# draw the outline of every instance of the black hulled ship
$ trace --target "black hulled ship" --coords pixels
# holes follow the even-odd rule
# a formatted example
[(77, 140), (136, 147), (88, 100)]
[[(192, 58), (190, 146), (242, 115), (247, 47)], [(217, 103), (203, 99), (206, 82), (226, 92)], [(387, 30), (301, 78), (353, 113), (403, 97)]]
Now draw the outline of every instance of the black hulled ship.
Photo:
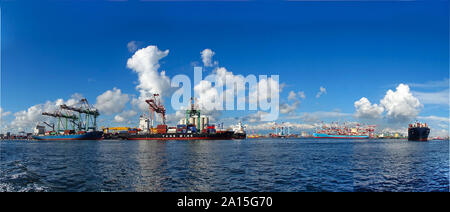
[(430, 129), (425, 122), (425, 124), (423, 124), (419, 122), (415, 122), (414, 124), (410, 124), (408, 130), (408, 140), (411, 141), (427, 141), (430, 131)]

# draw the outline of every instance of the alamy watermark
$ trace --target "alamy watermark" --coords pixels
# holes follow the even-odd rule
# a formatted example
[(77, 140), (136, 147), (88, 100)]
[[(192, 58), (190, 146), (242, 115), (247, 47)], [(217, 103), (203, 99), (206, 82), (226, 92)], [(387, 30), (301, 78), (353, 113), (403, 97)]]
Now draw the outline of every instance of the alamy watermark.
[(259, 75), (259, 82), (255, 75), (249, 75), (245, 77), (241, 75), (234, 75), (226, 70), (218, 71), (203, 78), (203, 71), (202, 67), (194, 67), (194, 87), (192, 87), (191, 79), (186, 75), (177, 75), (172, 78), (171, 83), (171, 87), (178, 88), (173, 94), (171, 100), (171, 105), (174, 110), (181, 110), (186, 109), (190, 102), (192, 95), (192, 90), (194, 90), (194, 97), (200, 109), (209, 111), (216, 110), (220, 111), (225, 110), (229, 111), (238, 110), (263, 111), (260, 115), (261, 121), (273, 121), (279, 118), (279, 98), (280, 88), (278, 75), (272, 75), (269, 77), (266, 75)]

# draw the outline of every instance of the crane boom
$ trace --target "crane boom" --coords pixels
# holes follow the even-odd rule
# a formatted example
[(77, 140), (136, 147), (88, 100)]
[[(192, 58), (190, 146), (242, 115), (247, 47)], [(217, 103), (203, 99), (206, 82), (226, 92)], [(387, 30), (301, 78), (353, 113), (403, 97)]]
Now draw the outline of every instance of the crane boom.
[[(166, 116), (166, 110), (164, 106), (165, 105), (162, 105), (159, 98), (159, 94), (153, 94), (153, 99), (148, 99), (144, 101), (148, 104), (149, 104), (149, 112), (150, 120), (154, 120), (153, 119), (152, 115), (154, 111), (155, 112), (161, 114), (162, 118), (163, 124), (166, 124), (166, 119), (165, 114)], [(157, 96), (158, 98), (158, 99), (156, 98)]]

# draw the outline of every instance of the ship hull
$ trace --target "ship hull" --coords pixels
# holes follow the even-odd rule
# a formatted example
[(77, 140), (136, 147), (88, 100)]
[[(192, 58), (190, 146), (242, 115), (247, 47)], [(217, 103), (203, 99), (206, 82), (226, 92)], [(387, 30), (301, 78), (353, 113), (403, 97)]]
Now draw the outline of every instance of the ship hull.
[(208, 134), (206, 133), (170, 133), (154, 134), (128, 135), (126, 139), (129, 140), (229, 140), (233, 138), (233, 132), (225, 132), (223, 133)]
[(234, 138), (232, 139), (246, 139), (247, 135), (246, 137), (246, 133), (234, 133), (232, 137)]
[(102, 139), (103, 134), (104, 133), (99, 131), (96, 131), (92, 132), (88, 132), (83, 134), (79, 134), (59, 135), (54, 135), (36, 136), (32, 136), (33, 139), (47, 141), (69, 140), (98, 140)]
[(321, 133), (313, 133), (313, 137), (316, 138), (325, 138), (342, 139), (367, 139), (370, 137), (367, 135), (332, 135)]
[(408, 140), (411, 141), (428, 141), (428, 136), (430, 132), (430, 129), (427, 127), (418, 127), (414, 128), (409, 128), (408, 131)]

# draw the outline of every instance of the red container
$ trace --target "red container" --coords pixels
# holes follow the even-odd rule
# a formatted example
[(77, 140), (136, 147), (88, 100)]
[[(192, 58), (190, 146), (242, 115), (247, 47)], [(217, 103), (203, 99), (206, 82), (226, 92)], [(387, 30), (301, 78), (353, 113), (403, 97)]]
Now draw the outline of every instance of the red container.
[(159, 134), (163, 134), (167, 133), (167, 130), (165, 129), (157, 129), (157, 133)]
[(167, 125), (157, 125), (157, 129), (167, 129)]

